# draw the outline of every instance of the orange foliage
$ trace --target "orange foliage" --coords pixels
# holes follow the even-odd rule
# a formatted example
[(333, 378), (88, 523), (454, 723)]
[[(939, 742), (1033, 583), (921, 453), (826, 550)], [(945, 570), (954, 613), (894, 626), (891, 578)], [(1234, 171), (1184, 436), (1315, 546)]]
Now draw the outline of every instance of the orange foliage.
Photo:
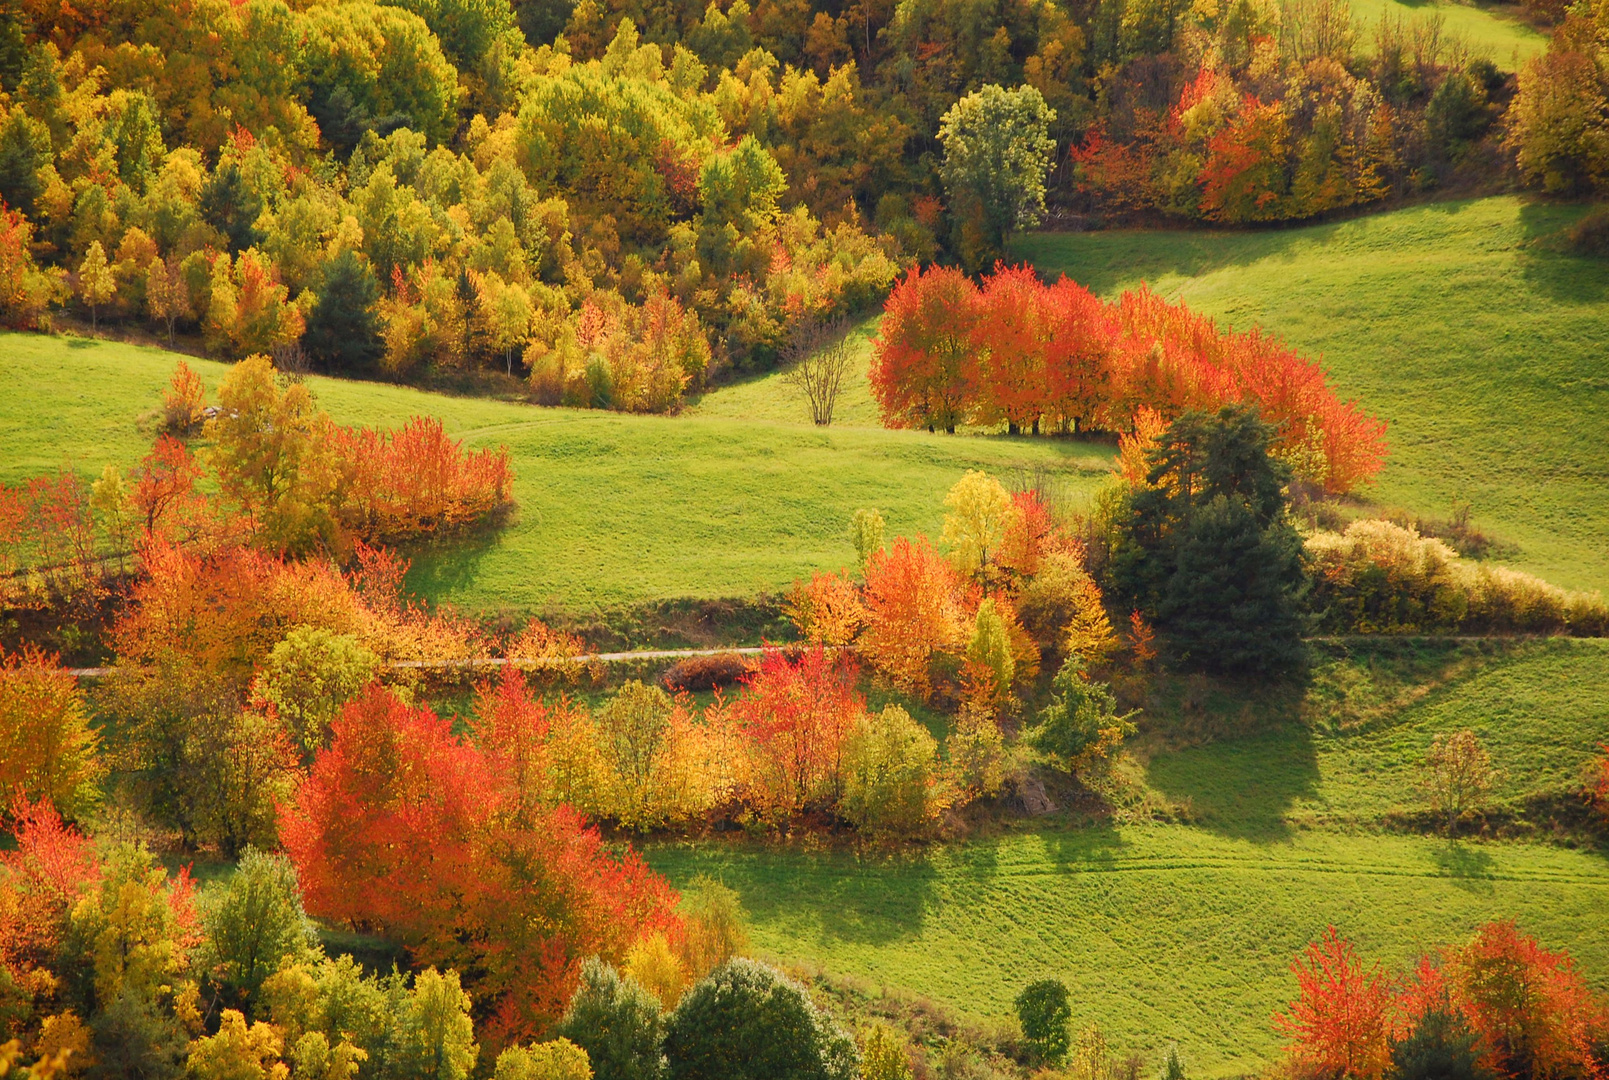
[[(1290, 463), (1298, 476), (1336, 492), (1346, 492), (1378, 473), (1385, 455), (1384, 425), (1336, 395), (1321, 366), (1260, 331), (1225, 332), (1208, 318), (1166, 301), (1143, 286), (1107, 306), (1067, 279), (1046, 288), (1027, 269), (999, 267), (980, 293), (959, 272), (935, 270), (903, 280), (890, 296), (871, 378), (886, 424), (951, 428), (962, 422), (1027, 424), (1050, 418), (1060, 425), (1162, 426), (1189, 410), (1213, 410), (1230, 402), (1251, 402), (1276, 430), (1275, 453)], [(1144, 429), (1122, 459), (1127, 473), (1137, 473), (1143, 464)]]
[(19, 795), (9, 805), (10, 826), (17, 847), (0, 853), (0, 970), (31, 994), (48, 988), (51, 979), (43, 966), (53, 961), (66, 917), (72, 906), (99, 878), (100, 870), (91, 842), (78, 831), (66, 825), (48, 800), (33, 802)]
[(976, 375), (972, 337), (979, 320), (980, 297), (976, 287), (959, 269), (936, 266), (924, 272), (915, 268), (896, 284), (887, 299), (869, 375), (872, 392), (878, 403), (885, 425), (950, 430), (964, 421), (977, 396)]
[(202, 381), (184, 361), (180, 360), (177, 364), (168, 389), (164, 392), (163, 403), (164, 424), (168, 432), (183, 436), (196, 432), (204, 419), (205, 393)]
[[(310, 912), (393, 934), (405, 942), (416, 960), (474, 973), (471, 991), (492, 1013), (480, 1036), (494, 1048), (534, 1037), (560, 1016), (576, 984), (583, 959), (596, 954), (619, 964), (634, 941), (651, 933), (676, 931), (675, 893), (632, 852), (616, 858), (569, 807), (548, 810), (513, 801), (504, 753), (488, 753), (453, 736), (450, 724), (427, 709), (408, 707), (382, 688), (372, 687), (336, 720), (332, 745), (319, 753), (292, 806), (282, 809), (281, 836), (299, 871)], [(529, 713), (521, 721), (503, 717), (503, 723), (532, 727)]]
[(1045, 555), (1054, 550), (1066, 550), (1077, 547), (1076, 542), (1059, 535), (1054, 518), (1035, 490), (1015, 492), (1012, 497), (1013, 511), (1008, 520), (1004, 536), (995, 556), (996, 564), (1020, 579), (1036, 576), (1040, 571)]
[(1155, 660), (1157, 653), (1154, 645), (1155, 631), (1137, 608), (1132, 610), (1129, 618), (1131, 647), (1136, 669), (1143, 670)]
[(1118, 472), (1129, 487), (1136, 489), (1146, 487), (1150, 466), (1147, 455), (1159, 445), (1159, 438), (1167, 426), (1160, 414), (1148, 407), (1143, 407), (1134, 415), (1132, 430), (1121, 435), (1119, 439)]
[(868, 618), (854, 583), (842, 572), (835, 574), (816, 573), (808, 584), (796, 581), (786, 598), (784, 610), (806, 642), (836, 648), (851, 644)]
[(1289, 1005), (1287, 1012), (1275, 1017), (1275, 1026), (1291, 1039), (1290, 1051), (1295, 1059), (1312, 1067), (1316, 1075), (1353, 1077), (1359, 1080), (1380, 1080), (1389, 1065), (1395, 1008), (1393, 981), (1378, 964), (1366, 967), (1351, 945), (1330, 926), (1322, 942), (1312, 943), (1290, 967), (1299, 982), (1299, 997)]
[(339, 457), (351, 472), (342, 516), (357, 534), (372, 542), (459, 531), (482, 523), (510, 507), (513, 475), (506, 448), (465, 451), (462, 442), (448, 437), (439, 419), (417, 416), (398, 429), (379, 433), (370, 429), (336, 429), (332, 434)]
[(870, 623), (859, 641), (859, 651), (900, 689), (926, 696), (930, 689), (929, 666), (935, 652), (958, 648), (963, 638), (960, 584), (949, 561), (942, 557), (924, 536), (913, 542), (901, 536), (887, 549), (874, 553), (866, 569), (865, 600)]

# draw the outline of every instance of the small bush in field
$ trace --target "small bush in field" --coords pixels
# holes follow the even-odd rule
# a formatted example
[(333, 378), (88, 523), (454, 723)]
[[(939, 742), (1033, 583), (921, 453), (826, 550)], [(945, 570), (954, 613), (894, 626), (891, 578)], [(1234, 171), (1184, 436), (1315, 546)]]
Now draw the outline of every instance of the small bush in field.
[(164, 432), (184, 438), (197, 432), (205, 417), (205, 390), (200, 378), (182, 359), (177, 363), (169, 388), (164, 392), (162, 413)]
[(680, 660), (665, 670), (659, 681), (667, 690), (695, 692), (728, 688), (740, 682), (755, 670), (751, 659), (737, 653), (720, 653), (711, 655), (693, 656)]

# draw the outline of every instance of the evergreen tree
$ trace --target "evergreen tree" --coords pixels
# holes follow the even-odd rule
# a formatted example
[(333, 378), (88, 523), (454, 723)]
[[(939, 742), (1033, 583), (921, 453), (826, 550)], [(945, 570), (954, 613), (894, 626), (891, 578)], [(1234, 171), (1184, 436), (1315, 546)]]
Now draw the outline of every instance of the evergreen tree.
[(1113, 583), (1159, 629), (1180, 668), (1235, 674), (1273, 674), (1296, 669), (1303, 657), (1299, 603), (1307, 584), (1301, 541), (1287, 517), (1285, 488), (1290, 476), (1288, 468), (1267, 455), (1273, 429), (1246, 406), (1226, 406), (1215, 415), (1190, 412), (1169, 426), (1148, 458), (1150, 468), (1145, 485), (1131, 495), (1129, 516), (1120, 524), (1112, 558)]
[(313, 358), (335, 371), (350, 372), (367, 368), (382, 352), (378, 309), (379, 287), (372, 268), (351, 249), (342, 251), (325, 266), (317, 302), (308, 316), (303, 344)]
[(263, 208), (261, 199), (249, 188), (237, 163), (231, 161), (221, 165), (201, 189), (198, 206), (204, 220), (219, 230), (227, 240), (232, 254), (262, 243), (265, 235), (256, 227)]

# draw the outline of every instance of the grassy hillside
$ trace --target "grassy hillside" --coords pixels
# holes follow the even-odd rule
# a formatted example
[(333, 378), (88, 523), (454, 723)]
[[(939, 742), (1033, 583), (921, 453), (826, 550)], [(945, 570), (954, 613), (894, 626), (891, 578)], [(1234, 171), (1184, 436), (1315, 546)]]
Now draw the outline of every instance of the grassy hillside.
[(1426, 947), (1460, 939), (1483, 920), (1512, 917), (1545, 940), (1569, 948), (1598, 986), (1609, 988), (1609, 853), (1514, 842), (1451, 841), (1382, 830), (1385, 813), (1419, 806), (1412, 773), (1434, 733), (1474, 726), (1505, 773), (1499, 800), (1568, 788), (1609, 728), (1609, 710), (1598, 691), (1609, 679), (1609, 649), (1599, 642), (1554, 642), (1493, 649), (1447, 644), (1332, 651), (1304, 695), (1261, 734), (1180, 750), (1150, 749), (1140, 783), (1189, 808), (1195, 825), (1024, 826), (1004, 838), (957, 843), (899, 857), (732, 846), (665, 845), (649, 849), (649, 861), (680, 884), (701, 873), (720, 877), (742, 893), (763, 950), (931, 997), (975, 1017), (1005, 1018), (1020, 987), (1041, 976), (1060, 976), (1073, 991), (1076, 1024), (1099, 1021), (1119, 1056), (1134, 1049), (1154, 1054), (1175, 1038), (1203, 1076), (1239, 1075), (1259, 1068), (1280, 1049), (1268, 1019), (1292, 994), (1287, 965), (1298, 949), (1333, 923), (1371, 956), (1404, 965)]
[(1468, 44), (1473, 55), (1489, 58), (1505, 71), (1515, 71), (1528, 59), (1546, 47), (1546, 37), (1521, 19), (1517, 5), (1479, 4), (1449, 0), (1421, 0), (1414, 2), (1399, 0), (1351, 0), (1351, 8), (1365, 41), (1370, 41), (1381, 16), (1408, 21), (1438, 15), (1443, 18), (1443, 35), (1460, 38)]
[(1520, 546), (1515, 564), (1570, 588), (1609, 588), (1609, 381), (1604, 368), (1605, 325), (1609, 325), (1609, 262), (1560, 254), (1553, 237), (1582, 211), (1503, 198), (1426, 205), (1334, 224), (1265, 232), (1137, 231), (1032, 235), (1017, 250), (1047, 272), (1065, 272), (1106, 296), (1142, 282), (1240, 328), (1261, 325), (1325, 362), (1340, 390), (1388, 421), (1391, 456), (1371, 498), (1444, 517), (1457, 499), (1472, 502), (1476, 525)]
[[(1022, 470), (1051, 470), (1075, 490), (1098, 484), (1111, 452), (1106, 448), (1066, 442), (949, 437), (867, 428), (814, 427), (726, 416), (639, 417), (435, 395), (395, 386), (312, 378), (319, 401), (339, 422), (390, 426), (418, 413), (439, 416), (450, 431), (474, 445), (508, 445), (513, 455), (519, 511), (513, 526), (479, 543), (415, 557), (414, 585), (426, 594), (474, 610), (597, 607), (669, 597), (747, 596), (784, 587), (797, 577), (852, 561), (847, 519), (859, 507), (880, 507), (892, 532), (937, 531), (944, 493), (967, 468), (983, 468), (1007, 478)], [(133, 464), (151, 442), (152, 419), (176, 358), (159, 350), (75, 339), (8, 334), (0, 338), (7, 360), (0, 374), (0, 480), (11, 481), (64, 464), (95, 475), (109, 462)], [(212, 389), (223, 378), (224, 364), (190, 361)]]

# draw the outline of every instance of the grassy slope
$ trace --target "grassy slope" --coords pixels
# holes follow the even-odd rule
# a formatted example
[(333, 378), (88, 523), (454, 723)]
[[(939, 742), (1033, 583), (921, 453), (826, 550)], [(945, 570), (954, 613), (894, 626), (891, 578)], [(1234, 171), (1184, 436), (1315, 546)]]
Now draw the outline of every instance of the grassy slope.
[(1119, 231), (1084, 234), (1041, 234), (1025, 238), (1018, 251), (1048, 272), (1063, 271), (1107, 296), (1143, 282), (1239, 328), (1261, 325), (1325, 362), (1340, 390), (1388, 421), (1392, 456), (1371, 497), (1444, 517), (1456, 499), (1472, 502), (1477, 525), (1521, 546), (1515, 564), (1570, 588), (1609, 588), (1609, 381), (1604, 368), (1604, 328), (1609, 317), (1609, 263), (1559, 254), (1541, 240), (1565, 226), (1581, 211), (1493, 198), (1422, 206), (1336, 224), (1260, 232)]
[(1458, 37), (1468, 44), (1472, 54), (1490, 59), (1506, 72), (1516, 70), (1528, 59), (1545, 48), (1546, 37), (1521, 19), (1517, 6), (1466, 3), (1455, 0), (1351, 0), (1351, 8), (1367, 47), (1372, 50), (1372, 36), (1381, 17), (1400, 18), (1407, 21), (1438, 15), (1442, 16), (1444, 36)]
[(1141, 782), (1194, 810), (1198, 824), (1025, 828), (1007, 838), (959, 843), (902, 858), (669, 844), (649, 849), (649, 861), (679, 884), (702, 872), (718, 876), (741, 892), (763, 950), (929, 996), (977, 1017), (1004, 1018), (1018, 989), (1035, 978), (1057, 975), (1073, 989), (1077, 1024), (1099, 1021), (1117, 1053), (1155, 1051), (1176, 1038), (1204, 1077), (1253, 1071), (1279, 1051), (1268, 1019), (1291, 995), (1288, 960), (1332, 922), (1371, 955), (1401, 965), (1432, 945), (1457, 940), (1486, 919), (1513, 917), (1549, 942), (1569, 948), (1598, 986), (1609, 988), (1609, 860), (1598, 853), (1527, 843), (1465, 842), (1381, 832), (1375, 824), (1386, 811), (1415, 805), (1408, 764), (1421, 758), (1432, 733), (1473, 725), (1507, 772), (1499, 797), (1567, 787), (1609, 727), (1609, 713), (1596, 689), (1609, 682), (1609, 648), (1598, 642), (1557, 642), (1496, 649), (1439, 646), (1394, 662), (1390, 648), (1320, 666), (1305, 702), (1269, 734), (1153, 756)]
[[(635, 417), (434, 395), (386, 385), (314, 378), (318, 400), (339, 422), (393, 425), (418, 412), (435, 415), (472, 445), (508, 445), (515, 459), (518, 517), (511, 527), (484, 542), (415, 559), (414, 585), (426, 594), (474, 610), (596, 607), (668, 597), (747, 596), (853, 560), (846, 521), (859, 506), (879, 507), (893, 532), (935, 531), (942, 515), (942, 495), (968, 467), (1003, 474), (1045, 468), (1064, 474), (1071, 487), (1093, 487), (1103, 471), (1110, 450), (1067, 442), (966, 438), (835, 426), (831, 429), (700, 414), (679, 418)], [(151, 421), (175, 358), (159, 350), (72, 339), (7, 334), (0, 339), (7, 360), (0, 370), (0, 481), (13, 481), (65, 463), (93, 476), (107, 463), (133, 464), (150, 443)], [(225, 371), (224, 364), (190, 361), (212, 389)]]

